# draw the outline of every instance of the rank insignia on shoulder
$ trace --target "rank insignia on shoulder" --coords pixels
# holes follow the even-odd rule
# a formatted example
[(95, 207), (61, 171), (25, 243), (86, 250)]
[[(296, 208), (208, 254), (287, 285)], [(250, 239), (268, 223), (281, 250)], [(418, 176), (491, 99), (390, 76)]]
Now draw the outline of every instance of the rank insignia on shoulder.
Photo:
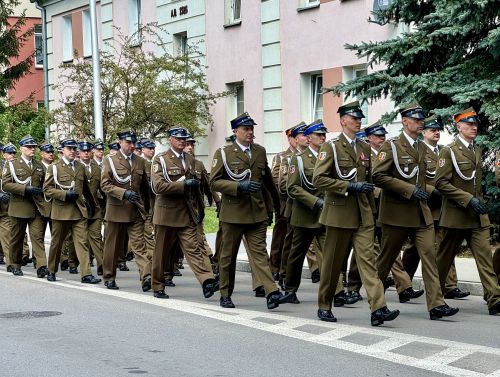
[(217, 161), (217, 159), (213, 159), (212, 163), (212, 167), (215, 167), (217, 164), (218, 159)]
[(290, 165), (289, 172), (291, 174), (293, 174), (295, 171), (295, 165)]
[(384, 161), (386, 157), (386, 152), (380, 152), (378, 156), (378, 160), (380, 161)]
[(441, 158), (440, 160), (439, 158), (439, 167), (443, 167), (445, 164), (445, 159)]
[(326, 157), (326, 152), (320, 152), (318, 158), (320, 160), (324, 160)]

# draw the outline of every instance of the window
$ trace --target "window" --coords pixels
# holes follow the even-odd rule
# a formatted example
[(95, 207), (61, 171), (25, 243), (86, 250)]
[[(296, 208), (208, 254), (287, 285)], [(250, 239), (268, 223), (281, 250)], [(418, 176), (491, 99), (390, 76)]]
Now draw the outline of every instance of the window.
[(129, 21), (129, 28), (128, 33), (129, 37), (133, 37), (132, 41), (138, 43), (139, 41), (139, 35), (138, 35), (141, 22), (141, 0), (128, 0), (129, 9), (129, 15), (128, 13)]
[(188, 53), (188, 41), (187, 32), (181, 32), (183, 33), (178, 33), (173, 35), (173, 39), (174, 55), (187, 55)]
[(237, 24), (241, 23), (241, 0), (225, 0), (225, 25), (230, 25)]
[(44, 109), (45, 107), (44, 101), (37, 101), (36, 105), (37, 111), (41, 109)]
[(63, 34), (63, 62), (72, 62), (74, 55), (73, 49), (72, 22), (72, 17), (73, 16), (69, 15), (62, 18), (63, 22), (63, 28), (62, 26)]
[(311, 75), (311, 107), (310, 105), (311, 113), (311, 121), (323, 118), (323, 95), (322, 90), (323, 84), (322, 79), (322, 75), (314, 74), (316, 75)]
[(43, 68), (43, 37), (42, 26), (41, 24), (38, 24), (34, 25), (34, 32), (35, 60), (35, 67), (38, 68)]
[[(368, 102), (366, 101), (360, 101), (362, 111), (366, 118), (362, 118), (362, 125), (366, 125), (368, 122)], [(367, 70), (365, 69), (354, 69), (353, 76), (354, 79), (368, 75), (367, 74)]]
[(229, 120), (236, 118), (237, 116), (241, 114), (245, 111), (244, 92), (244, 86), (243, 82), (238, 82), (236, 83), (232, 83), (227, 85), (228, 89), (232, 94), (228, 98), (228, 116)]
[(298, 10), (304, 10), (310, 8), (315, 8), (320, 6), (320, 0), (299, 0), (299, 6)]
[(90, 11), (91, 10), (87, 9), (82, 12), (82, 24), (83, 46), (83, 55), (84, 57), (88, 57), (92, 55), (91, 31), (91, 22)]

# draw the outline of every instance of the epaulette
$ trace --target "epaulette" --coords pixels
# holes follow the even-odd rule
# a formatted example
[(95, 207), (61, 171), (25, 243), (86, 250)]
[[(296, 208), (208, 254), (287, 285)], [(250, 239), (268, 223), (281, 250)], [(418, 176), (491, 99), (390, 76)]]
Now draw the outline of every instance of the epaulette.
[(165, 151), (158, 153), (157, 156), (164, 156), (166, 153), (166, 151)]
[(339, 141), (339, 137), (335, 137), (335, 138), (329, 140), (329, 142), (334, 142)]
[(356, 139), (359, 141), (369, 145), (369, 142), (367, 140), (361, 139)]
[(399, 136), (396, 136), (386, 139), (386, 141), (396, 141), (400, 139), (400, 138)]

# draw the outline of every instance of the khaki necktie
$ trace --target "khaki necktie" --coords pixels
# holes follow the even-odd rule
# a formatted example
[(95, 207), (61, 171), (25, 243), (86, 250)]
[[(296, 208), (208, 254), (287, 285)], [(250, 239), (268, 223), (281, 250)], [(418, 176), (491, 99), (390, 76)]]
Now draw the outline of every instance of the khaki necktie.
[(244, 152), (245, 152), (245, 153), (248, 157), (250, 160), (252, 156), (250, 148), (246, 148)]

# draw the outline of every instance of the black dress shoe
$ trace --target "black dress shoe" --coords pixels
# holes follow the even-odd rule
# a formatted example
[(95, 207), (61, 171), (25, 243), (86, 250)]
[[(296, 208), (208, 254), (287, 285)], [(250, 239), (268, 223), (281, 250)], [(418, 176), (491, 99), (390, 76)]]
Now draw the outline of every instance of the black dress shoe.
[(39, 278), (43, 278), (47, 276), (48, 270), (46, 266), (42, 266), (37, 269), (37, 277)]
[(165, 279), (165, 286), (170, 287), (174, 287), (176, 286), (174, 282), (173, 283), (172, 279)]
[[(218, 283), (214, 280), (216, 279), (207, 279), (207, 280), (203, 282), (202, 286), (203, 294), (205, 298), (210, 298), (216, 292), (215, 285)], [(218, 291), (218, 286), (217, 289)]]
[(97, 274), (98, 276), (102, 276), (103, 274), (103, 266), (101, 265), (102, 266), (98, 266), (97, 269)]
[(466, 291), (462, 291), (457, 287), (446, 293), (444, 297), (447, 299), (461, 299), (466, 297), (470, 295), (470, 292)]
[(97, 284), (101, 282), (101, 279), (97, 278), (92, 275), (89, 275), (82, 277), (81, 280), (82, 283), (91, 284)]
[(118, 290), (119, 288), (116, 283), (115, 280), (109, 280), (111, 281), (107, 281), (104, 283), (108, 290), (109, 289), (114, 290)]
[(182, 274), (177, 268), (174, 272), (174, 276), (178, 276), (178, 277), (182, 276)]
[(21, 269), (22, 268), (16, 267), (18, 268), (14, 267), (12, 270), (12, 274), (15, 276), (22, 276), (24, 275)]
[(439, 319), (443, 317), (453, 316), (454, 315), (459, 312), (459, 309), (450, 307), (446, 304), (442, 305), (434, 308), (429, 311), (430, 319), (433, 320)]
[(404, 291), (399, 294), (399, 302), (402, 303), (408, 302), (410, 299), (414, 299), (419, 297), (423, 295), (424, 294), (424, 290), (420, 290), (416, 291), (412, 288), (410, 287)]
[(226, 297), (222, 296), (220, 298), (220, 306), (224, 308), (235, 308), (235, 306), (230, 297)]
[(142, 284), (142, 288), (143, 292), (146, 292), (152, 289), (151, 277), (148, 276), (143, 282)]
[(318, 283), (320, 280), (320, 273), (319, 269), (317, 269), (311, 273), (311, 279), (312, 283)]
[(280, 304), (289, 303), (291, 302), (292, 298), (292, 293), (288, 293), (284, 295), (284, 294), (279, 291), (275, 291), (270, 293), (267, 297), (267, 307), (269, 310), (277, 308)]
[(398, 317), (401, 311), (397, 310), (392, 311), (387, 308), (388, 307), (384, 307), (377, 310), (371, 314), (371, 325), (374, 326), (378, 326), (382, 324), (386, 321), (391, 321)]
[(294, 304), (300, 304), (300, 302), (296, 294), (296, 292), (291, 292), (290, 296), (289, 303)]
[(388, 276), (385, 281), (384, 284), (384, 286), (388, 287), (393, 286), (395, 286), (395, 281), (393, 277), (392, 276)]
[(489, 309), (489, 315), (496, 315), (500, 314), (500, 302), (498, 302), (490, 308)]
[(164, 290), (160, 290), (158, 291), (154, 291), (154, 296), (155, 298), (164, 299), (168, 299), (169, 297), (165, 292)]
[(56, 280), (56, 276), (55, 273), (48, 272), (47, 275), (47, 280), (53, 282), (57, 281)]
[(177, 263), (177, 268), (180, 269), (184, 269), (184, 266), (182, 262), (178, 262), (180, 263)]
[(279, 281), (280, 277), (280, 276), (279, 272), (273, 272), (272, 274), (274, 281)]
[(69, 273), (72, 274), (78, 274), (79, 272), (77, 268), (78, 267), (70, 267), (69, 269)]
[(69, 268), (69, 264), (68, 260), (65, 260), (61, 262), (60, 267), (61, 271), (65, 271)]
[(0, 265), (5, 265), (5, 263), (4, 256), (0, 256)]
[(134, 255), (133, 251), (128, 251), (125, 258), (128, 261), (132, 261), (134, 259)]
[(335, 316), (333, 314), (331, 310), (328, 310), (318, 309), (317, 315), (320, 320), (328, 322), (337, 322), (337, 320)]
[(355, 303), (364, 299), (363, 298), (360, 294), (359, 291), (353, 291), (349, 292), (345, 295), (348, 297)]
[(263, 286), (261, 286), (257, 287), (254, 291), (255, 293), (255, 297), (265, 297), (265, 290)]
[(344, 291), (334, 296), (334, 307), (341, 307), (345, 305), (346, 303), (346, 299)]
[(32, 258), (31, 260), (28, 256), (23, 256), (22, 259), (22, 266), (26, 266), (28, 264), (32, 262)]
[(126, 263), (127, 262), (122, 262), (118, 264), (118, 269), (121, 271), (129, 271), (129, 269)]
[(6, 268), (7, 273), (8, 272), (12, 272), (13, 271), (13, 267), (10, 265), (9, 264)]

